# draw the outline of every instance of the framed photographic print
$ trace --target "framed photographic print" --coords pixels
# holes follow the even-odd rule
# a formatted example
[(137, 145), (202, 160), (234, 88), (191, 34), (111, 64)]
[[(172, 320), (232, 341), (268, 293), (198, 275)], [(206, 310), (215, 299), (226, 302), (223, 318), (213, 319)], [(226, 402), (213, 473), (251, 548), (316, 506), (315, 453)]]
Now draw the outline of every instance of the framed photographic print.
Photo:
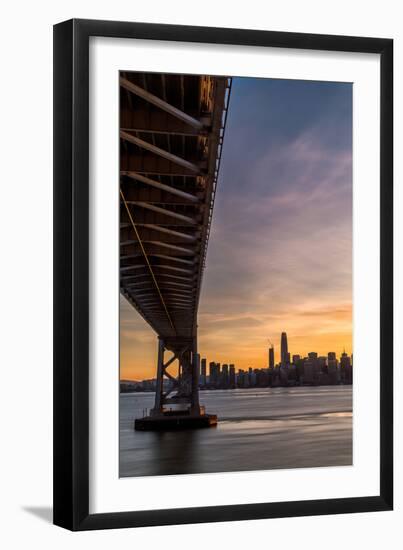
[(68, 529), (81, 530), (389, 510), (393, 507), (393, 319), (392, 240), (393, 40), (73, 19), (54, 26), (54, 523)]

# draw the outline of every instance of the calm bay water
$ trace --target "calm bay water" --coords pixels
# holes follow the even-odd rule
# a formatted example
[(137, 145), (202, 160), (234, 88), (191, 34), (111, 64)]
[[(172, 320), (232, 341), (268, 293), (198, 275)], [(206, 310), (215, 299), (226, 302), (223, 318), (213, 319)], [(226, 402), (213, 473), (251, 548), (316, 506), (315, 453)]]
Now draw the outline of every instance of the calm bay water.
[(134, 419), (143, 416), (143, 410), (153, 407), (154, 393), (120, 394), (120, 477), (270, 469), (348, 465), (352, 463), (352, 386), (326, 386), (319, 387), (268, 388), (204, 391), (200, 392), (200, 403), (206, 406), (206, 411), (217, 414), (219, 422), (217, 427), (177, 432), (136, 432), (133, 428)]

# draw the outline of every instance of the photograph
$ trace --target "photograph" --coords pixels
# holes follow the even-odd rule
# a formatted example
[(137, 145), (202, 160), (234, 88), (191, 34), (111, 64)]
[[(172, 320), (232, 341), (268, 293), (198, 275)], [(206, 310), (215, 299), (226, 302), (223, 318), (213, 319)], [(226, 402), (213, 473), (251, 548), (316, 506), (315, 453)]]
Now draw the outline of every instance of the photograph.
[[(365, 512), (393, 511), (393, 272), (393, 39), (368, 27), (366, 35), (313, 29), (309, 32), (248, 28), (243, 20), (238, 27), (184, 25), (120, 20), (70, 19), (54, 25), (53, 176), (53, 439), (53, 524), (75, 531), (264, 520), (339, 515), (344, 525)], [(318, 541), (327, 536), (330, 524), (326, 520)], [(366, 530), (362, 525), (357, 531), (357, 544)]]
[(119, 161), (120, 245), (119, 272), (120, 276), (119, 473), (120, 478), (306, 468), (353, 466), (353, 83), (325, 81), (126, 71), (119, 72)]

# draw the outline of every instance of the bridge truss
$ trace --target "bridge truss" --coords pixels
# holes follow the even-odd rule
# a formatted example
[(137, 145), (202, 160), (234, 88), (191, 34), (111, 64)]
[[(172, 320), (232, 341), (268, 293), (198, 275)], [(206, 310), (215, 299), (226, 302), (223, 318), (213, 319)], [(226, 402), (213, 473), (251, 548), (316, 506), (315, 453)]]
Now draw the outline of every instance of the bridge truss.
[[(197, 314), (225, 130), (231, 87), (231, 78), (209, 76), (122, 72), (120, 78), (120, 285), (121, 293), (158, 335), (157, 388), (152, 416), (162, 415), (173, 405), (182, 405), (187, 414), (200, 415), (198, 392), (199, 355), (197, 351)], [(178, 364), (177, 376), (173, 375), (168, 369), (176, 360)], [(168, 360), (164, 359), (167, 351), (172, 354)], [(170, 387), (167, 391), (165, 380), (170, 380)]]

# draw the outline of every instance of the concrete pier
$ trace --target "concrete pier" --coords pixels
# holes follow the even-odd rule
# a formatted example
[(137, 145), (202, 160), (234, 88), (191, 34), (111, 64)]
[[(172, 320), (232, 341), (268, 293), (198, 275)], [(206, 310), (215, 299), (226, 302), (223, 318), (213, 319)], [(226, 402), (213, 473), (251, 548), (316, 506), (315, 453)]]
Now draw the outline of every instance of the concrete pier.
[(176, 430), (196, 429), (212, 427), (217, 425), (218, 420), (217, 415), (211, 414), (204, 414), (196, 415), (190, 414), (186, 411), (171, 411), (158, 415), (152, 415), (141, 418), (135, 419), (134, 426), (134, 430), (145, 431)]

